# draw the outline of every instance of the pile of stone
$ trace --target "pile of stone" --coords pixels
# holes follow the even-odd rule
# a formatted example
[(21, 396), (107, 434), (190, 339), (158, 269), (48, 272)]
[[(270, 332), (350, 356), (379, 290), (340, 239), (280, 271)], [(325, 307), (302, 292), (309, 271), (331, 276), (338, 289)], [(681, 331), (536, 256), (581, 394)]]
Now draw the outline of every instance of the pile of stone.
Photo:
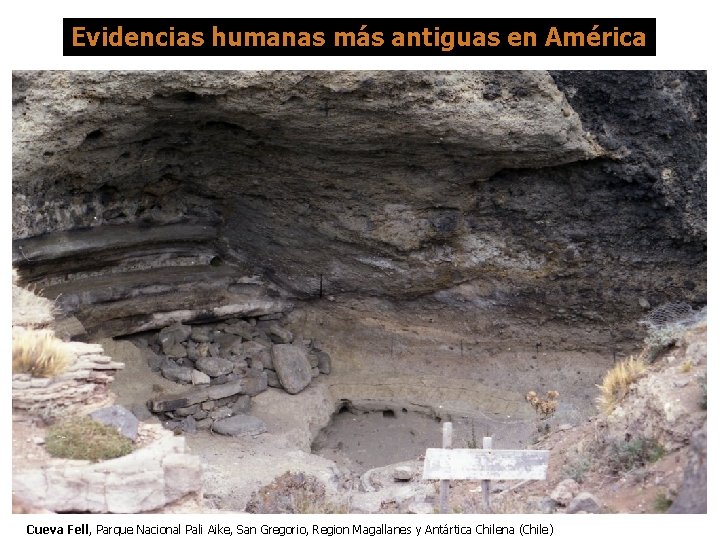
[(168, 379), (180, 383), (193, 385), (192, 390), (171, 396), (163, 396), (148, 403), (148, 409), (162, 417), (167, 428), (191, 433), (198, 429), (207, 429), (231, 435), (263, 432), (264, 427), (260, 421), (246, 414), (250, 408), (250, 398), (266, 390), (268, 386), (280, 388), (292, 394), (299, 393), (310, 384), (313, 378), (330, 373), (330, 356), (313, 345), (313, 341), (297, 338), (277, 320), (231, 319), (221, 323), (201, 325), (174, 324), (163, 329), (148, 340), (147, 344), (154, 353), (148, 360), (151, 367)]

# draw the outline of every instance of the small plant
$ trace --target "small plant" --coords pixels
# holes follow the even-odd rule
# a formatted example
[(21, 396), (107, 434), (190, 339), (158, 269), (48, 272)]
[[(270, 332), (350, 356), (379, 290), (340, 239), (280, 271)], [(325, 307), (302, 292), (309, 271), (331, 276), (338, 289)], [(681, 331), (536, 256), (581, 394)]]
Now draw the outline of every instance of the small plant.
[(467, 448), (473, 449), (477, 449), (478, 448), (477, 439), (474, 426), (474, 422), (472, 422), (471, 425), (471, 436), (470, 440), (467, 441)]
[(70, 362), (71, 354), (64, 342), (54, 336), (53, 332), (49, 330), (26, 330), (16, 329), (13, 333), (13, 351), (12, 370), (13, 374), (26, 373), (34, 377), (49, 377), (62, 373)]
[(601, 385), (597, 385), (600, 390), (600, 395), (597, 399), (599, 409), (603, 414), (608, 415), (613, 411), (618, 402), (624, 398), (628, 391), (630, 386), (646, 369), (645, 363), (642, 360), (631, 357), (616, 364), (605, 376)]
[(303, 473), (292, 473), (288, 471), (254, 493), (246, 507), (246, 511), (251, 513), (272, 514), (326, 514), (349, 513), (349, 505), (347, 501), (340, 499), (328, 500), (323, 484), (314, 477)]
[(547, 399), (543, 399), (538, 396), (537, 392), (533, 391), (529, 391), (526, 396), (526, 401), (530, 403), (542, 418), (546, 418), (553, 415), (557, 408), (557, 399), (559, 396), (559, 392), (552, 390), (547, 392)]
[(665, 513), (672, 506), (673, 500), (669, 498), (665, 493), (658, 493), (655, 499), (654, 504), (654, 508), (656, 512), (661, 513)]
[(649, 330), (647, 336), (644, 341), (645, 347), (641, 354), (641, 358), (649, 363), (653, 363), (657, 358), (661, 354), (674, 345), (686, 329), (685, 326), (678, 324), (668, 324), (658, 327), (654, 327)]
[(46, 450), (54, 457), (70, 459), (90, 460), (95, 462), (120, 457), (131, 453), (133, 449), (131, 440), (119, 433), (116, 428), (104, 425), (88, 417), (74, 417), (53, 426), (48, 432), (45, 444)]
[(589, 470), (592, 462), (590, 456), (586, 454), (578, 454), (575, 459), (567, 463), (563, 471), (564, 475), (575, 480), (577, 483), (581, 484), (585, 475)]
[(636, 468), (643, 467), (658, 460), (665, 455), (665, 449), (657, 440), (643, 437), (639, 437), (625, 442), (616, 442), (611, 445), (609, 450), (608, 463), (611, 471), (615, 474), (632, 470)]
[(684, 362), (683, 362), (680, 367), (680, 371), (683, 373), (689, 373), (692, 369), (693, 365), (692, 361), (688, 360)]

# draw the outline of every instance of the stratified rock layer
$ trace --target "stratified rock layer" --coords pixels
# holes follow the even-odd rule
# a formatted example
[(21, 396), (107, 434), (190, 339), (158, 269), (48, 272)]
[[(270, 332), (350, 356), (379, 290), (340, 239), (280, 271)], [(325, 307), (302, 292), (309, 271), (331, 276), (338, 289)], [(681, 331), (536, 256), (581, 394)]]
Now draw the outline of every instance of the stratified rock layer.
[(108, 387), (116, 371), (123, 368), (123, 363), (114, 361), (104, 353), (101, 345), (78, 342), (68, 342), (67, 346), (72, 357), (69, 365), (63, 373), (50, 378), (32, 377), (28, 374), (13, 374), (12, 379), (12, 400), (13, 408), (52, 418), (102, 404), (108, 401)]
[(39, 283), (92, 332), (119, 335), (183, 323), (236, 317), (275, 316), (288, 310), (287, 296), (307, 297), (347, 294), (419, 301), (468, 311), (468, 317), (533, 326), (555, 323), (603, 327), (618, 341), (637, 335), (636, 321), (648, 309), (670, 301), (705, 303), (705, 77), (697, 72), (355, 72), (64, 72), (15, 72), (13, 80), (13, 260), (26, 280)]

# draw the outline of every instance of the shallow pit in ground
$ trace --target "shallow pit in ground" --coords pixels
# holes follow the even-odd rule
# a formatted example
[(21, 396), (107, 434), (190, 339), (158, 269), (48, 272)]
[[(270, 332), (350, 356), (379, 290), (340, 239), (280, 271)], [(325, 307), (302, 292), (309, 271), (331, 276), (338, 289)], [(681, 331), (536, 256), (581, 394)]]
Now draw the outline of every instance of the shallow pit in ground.
[(403, 408), (365, 411), (344, 406), (331, 419), (327, 426), (321, 430), (312, 443), (312, 452), (333, 461), (341, 468), (358, 475), (370, 469), (404, 461), (416, 459), (425, 455), (425, 449), (442, 447), (442, 427), (444, 421), (453, 421), (453, 448), (481, 448), (483, 437), (492, 436), (494, 448), (523, 448), (532, 443), (536, 433), (544, 428), (541, 424), (532, 422), (513, 422), (503, 425), (480, 418), (456, 417), (442, 418)]

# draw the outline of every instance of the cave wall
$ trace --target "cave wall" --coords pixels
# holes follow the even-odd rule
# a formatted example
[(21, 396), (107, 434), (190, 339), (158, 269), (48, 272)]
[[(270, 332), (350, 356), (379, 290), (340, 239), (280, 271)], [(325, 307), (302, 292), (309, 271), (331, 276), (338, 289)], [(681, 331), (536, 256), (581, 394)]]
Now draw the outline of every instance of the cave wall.
[(706, 237), (707, 197), (707, 140), (707, 76), (705, 71), (681, 71), (667, 70), (634, 72), (620, 71), (569, 71), (551, 72), (554, 79), (582, 119), (583, 127), (593, 134), (602, 145), (622, 158), (603, 165), (603, 172), (607, 175), (650, 188), (655, 209), (665, 214), (664, 233), (673, 238), (704, 242)]
[[(612, 326), (629, 339), (637, 333), (637, 321), (647, 310), (667, 302), (705, 303), (706, 279), (705, 219), (706, 81), (703, 72), (201, 72), (15, 72), (13, 78), (13, 261), (27, 281), (37, 282), (98, 328), (111, 321), (114, 334), (190, 317), (212, 317), (214, 306), (252, 306), (256, 315), (287, 310), (288, 300), (317, 297), (322, 276), (324, 294), (387, 298), (392, 302), (456, 308), (478, 318), (514, 317), (519, 323)], [(202, 290), (200, 305), (165, 289)], [(175, 314), (152, 320), (146, 312)]]

